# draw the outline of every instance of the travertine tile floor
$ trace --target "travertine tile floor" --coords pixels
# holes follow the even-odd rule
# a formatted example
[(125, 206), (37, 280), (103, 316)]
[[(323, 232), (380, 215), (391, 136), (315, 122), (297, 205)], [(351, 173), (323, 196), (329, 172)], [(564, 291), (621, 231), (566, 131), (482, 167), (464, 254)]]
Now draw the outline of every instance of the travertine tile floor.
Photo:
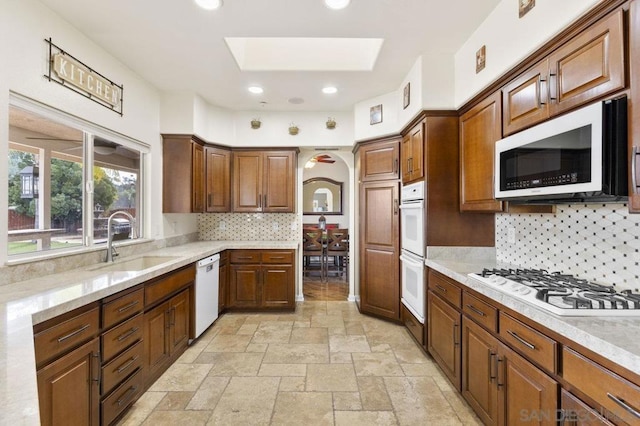
[(359, 314), (355, 303), (330, 301), (299, 303), (295, 313), (252, 314), (234, 313), (224, 315), (184, 353), (134, 405), (119, 424), (124, 425), (344, 425), (480, 425), (480, 421), (446, 379), (431, 359), (425, 356), (404, 327)]

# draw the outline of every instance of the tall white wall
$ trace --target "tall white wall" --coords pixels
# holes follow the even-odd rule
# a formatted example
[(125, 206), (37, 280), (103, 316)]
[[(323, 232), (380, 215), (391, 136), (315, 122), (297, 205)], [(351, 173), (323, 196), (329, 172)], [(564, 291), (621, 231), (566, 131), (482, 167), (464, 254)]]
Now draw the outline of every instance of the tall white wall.
[[(519, 18), (518, 1), (510, 0), (502, 0), (493, 11), (458, 51), (455, 55), (455, 107), (459, 107), (562, 30), (602, 0), (537, 0), (535, 7), (526, 14), (523, 18)], [(486, 45), (486, 67), (476, 75), (475, 55), (482, 45)]]

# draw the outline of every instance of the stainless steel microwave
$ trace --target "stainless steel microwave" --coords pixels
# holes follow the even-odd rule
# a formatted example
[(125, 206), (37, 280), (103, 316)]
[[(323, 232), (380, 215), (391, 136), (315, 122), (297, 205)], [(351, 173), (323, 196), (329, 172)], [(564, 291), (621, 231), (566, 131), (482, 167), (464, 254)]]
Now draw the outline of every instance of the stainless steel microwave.
[(495, 170), (494, 179), (496, 199), (509, 200), (519, 202), (614, 202), (627, 200), (628, 191), (627, 172), (627, 98), (621, 98), (596, 103), (522, 131), (498, 141), (495, 146)]

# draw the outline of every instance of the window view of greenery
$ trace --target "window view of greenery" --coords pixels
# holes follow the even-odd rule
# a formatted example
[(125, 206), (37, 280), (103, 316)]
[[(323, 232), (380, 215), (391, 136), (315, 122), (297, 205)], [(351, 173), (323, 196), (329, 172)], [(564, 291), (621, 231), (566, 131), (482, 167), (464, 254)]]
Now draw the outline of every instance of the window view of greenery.
[[(84, 151), (92, 144), (85, 142), (85, 132), (52, 121), (33, 113), (16, 108), (10, 108), (9, 154), (8, 163), (9, 183), (8, 194), (9, 200), (8, 255), (14, 255), (32, 252), (86, 246), (105, 242), (107, 238), (107, 225), (109, 216), (120, 211), (125, 211), (135, 218), (139, 209), (137, 199), (141, 156), (139, 152), (97, 137), (93, 138), (94, 161), (92, 165), (84, 165)], [(112, 222), (113, 239), (125, 239), (133, 236), (132, 230), (137, 224), (132, 222), (124, 215), (115, 215)], [(93, 193), (85, 194), (84, 169), (92, 170)], [(85, 212), (83, 196), (91, 197), (92, 212)], [(91, 230), (84, 229), (83, 224), (89, 222)]]

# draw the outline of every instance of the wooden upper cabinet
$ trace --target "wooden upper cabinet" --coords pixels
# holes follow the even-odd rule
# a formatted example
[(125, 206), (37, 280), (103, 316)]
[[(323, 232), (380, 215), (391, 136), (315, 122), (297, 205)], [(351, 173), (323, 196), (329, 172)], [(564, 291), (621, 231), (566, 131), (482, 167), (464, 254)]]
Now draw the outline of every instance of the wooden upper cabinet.
[(295, 151), (241, 151), (232, 153), (234, 159), (233, 208), (233, 212), (294, 212), (295, 172)]
[(624, 30), (623, 11), (619, 10), (590, 27), (552, 53), (549, 57), (550, 97), (550, 114), (554, 115), (621, 89), (625, 88)]
[(195, 137), (188, 135), (163, 135), (163, 213), (187, 213), (204, 211), (205, 177), (205, 160), (203, 143)]
[(629, 169), (630, 176), (629, 201), (629, 210), (632, 212), (640, 212), (640, 0), (635, 0), (630, 3), (629, 14), (629, 46), (630, 68), (630, 81), (629, 116), (629, 151), (631, 166)]
[(548, 60), (547, 58), (530, 69), (508, 84), (502, 89), (503, 115), (503, 130), (505, 136), (545, 120), (549, 117), (548, 87)]
[(501, 91), (494, 94), (480, 102), (460, 117), (460, 171), (461, 175), (460, 202), (460, 211), (496, 212), (502, 211), (502, 203), (494, 199), (494, 156), (495, 142), (501, 138)]
[(424, 175), (424, 120), (415, 126), (403, 137), (401, 150), (402, 156), (401, 168), (402, 172), (402, 180), (404, 184), (422, 179)]
[(230, 161), (231, 153), (229, 150), (208, 146), (205, 148), (206, 192), (206, 203), (205, 212), (228, 212), (231, 210), (230, 199)]
[(395, 140), (384, 142), (379, 142), (369, 145), (365, 145), (360, 148), (361, 168), (361, 175), (360, 177), (362, 182), (395, 179), (399, 179), (400, 141)]

